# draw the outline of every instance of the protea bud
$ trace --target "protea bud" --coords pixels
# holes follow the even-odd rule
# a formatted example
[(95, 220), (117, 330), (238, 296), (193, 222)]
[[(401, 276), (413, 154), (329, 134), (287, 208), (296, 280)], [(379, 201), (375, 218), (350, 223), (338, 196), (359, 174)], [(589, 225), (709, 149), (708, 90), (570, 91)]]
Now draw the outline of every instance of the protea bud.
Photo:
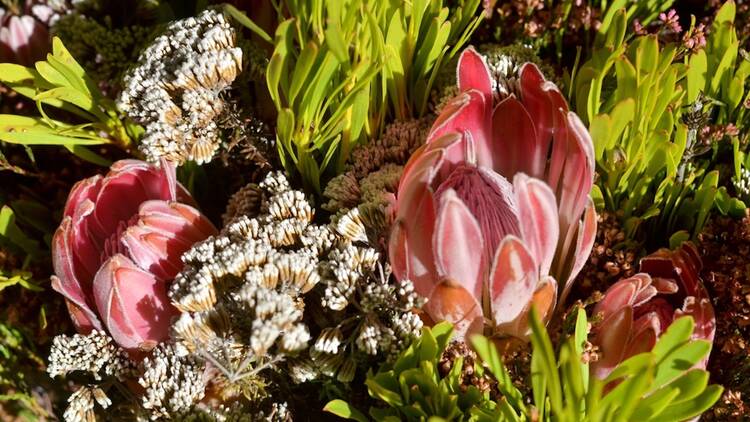
[(174, 168), (164, 163), (161, 169), (138, 160), (125, 160), (115, 163), (104, 178), (98, 175), (80, 182), (73, 187), (65, 207), (63, 221), (53, 237), (52, 248), (55, 274), (52, 278), (52, 287), (65, 296), (73, 322), (81, 333), (88, 333), (93, 329), (108, 330), (117, 343), (128, 350), (147, 349), (166, 338), (172, 317), (176, 312), (166, 296), (168, 284), (182, 268), (181, 255), (195, 243), (217, 232), (214, 226), (196, 209), (179, 201), (192, 203), (192, 198), (174, 179)]
[[(642, 259), (640, 265), (641, 272), (632, 277), (618, 281), (609, 288), (594, 310), (594, 315), (601, 315), (602, 321), (594, 330), (595, 335), (594, 342), (601, 351), (601, 357), (593, 366), (596, 375), (603, 379), (621, 362), (634, 355), (651, 350), (660, 336), (676, 318), (687, 315), (692, 316), (695, 322), (692, 338), (713, 341), (716, 325), (713, 307), (708, 295), (699, 278), (702, 263), (692, 243), (685, 243), (675, 251), (662, 249)], [(705, 368), (706, 360), (700, 364)]]

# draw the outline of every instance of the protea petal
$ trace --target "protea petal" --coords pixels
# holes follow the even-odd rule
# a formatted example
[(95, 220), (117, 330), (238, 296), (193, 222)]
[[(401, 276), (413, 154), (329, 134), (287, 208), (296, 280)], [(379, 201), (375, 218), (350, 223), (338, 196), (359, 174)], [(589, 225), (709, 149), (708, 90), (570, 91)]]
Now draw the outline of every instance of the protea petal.
[(460, 338), (472, 333), (480, 333), (484, 324), (482, 308), (477, 298), (459, 284), (449, 280), (444, 280), (435, 287), (424, 308), (434, 321), (450, 321), (454, 326), (454, 335)]
[(548, 276), (540, 280), (535, 291), (530, 301), (519, 315), (513, 321), (495, 326), (495, 333), (505, 335), (509, 335), (522, 340), (527, 340), (531, 332), (529, 322), (531, 307), (533, 306), (538, 313), (540, 319), (545, 322), (548, 321), (554, 311), (557, 300), (557, 284), (553, 277)]
[(468, 47), (463, 52), (459, 58), (457, 70), (457, 79), (459, 90), (464, 91), (475, 89), (491, 99), (492, 93), (492, 83), (489, 68), (484, 57), (480, 54), (472, 47)]
[(115, 341), (122, 347), (130, 351), (141, 350), (149, 350), (168, 337), (172, 317), (176, 314), (176, 309), (170, 304), (165, 283), (160, 281), (153, 275), (140, 269), (129, 259), (120, 253), (109, 258), (103, 265), (95, 277), (94, 284), (94, 298), (105, 325)]
[[(617, 314), (620, 310), (632, 304), (638, 291), (639, 282), (634, 278), (629, 278), (617, 282), (609, 288), (601, 301), (597, 303), (594, 309), (594, 314), (603, 314), (603, 320), (607, 319), (613, 315)], [(646, 274), (637, 274), (638, 277), (644, 276), (651, 278)]]
[(409, 252), (408, 257), (409, 261), (407, 267), (409, 271), (408, 278), (413, 281), (417, 292), (423, 295), (427, 295), (433, 289), (437, 275), (432, 248), (432, 241), (436, 216), (435, 204), (431, 191), (422, 188), (420, 197), (414, 199), (413, 216), (408, 224), (404, 220), (406, 247)]
[(528, 158), (537, 155), (537, 141), (536, 129), (531, 117), (525, 107), (512, 95), (503, 100), (495, 107), (492, 117), (493, 137), (492, 160), (494, 170), (501, 174), (510, 176), (520, 172), (528, 174), (534, 177), (541, 177), (545, 171), (546, 159), (536, 161)]
[(554, 194), (546, 184), (537, 179), (532, 179), (524, 174), (516, 174), (513, 181), (513, 186), (518, 206), (519, 219), (522, 237), (539, 266), (539, 277), (544, 276), (548, 274), (554, 258), (559, 236), (559, 229), (556, 200)]
[[(534, 147), (533, 153), (528, 160), (530, 162), (541, 163), (542, 171), (545, 171), (545, 166), (549, 152), (550, 145), (554, 134), (554, 120), (553, 115), (554, 107), (549, 98), (548, 90), (543, 89), (545, 79), (538, 67), (532, 63), (525, 63), (521, 68), (519, 72), (520, 90), (521, 99), (528, 113), (534, 121), (535, 133), (537, 138)], [(543, 178), (543, 174), (530, 173), (533, 177)]]
[(608, 319), (602, 322), (595, 341), (599, 345), (601, 352), (600, 360), (594, 363), (594, 372), (600, 379), (604, 379), (623, 359), (626, 349), (633, 322), (633, 310), (631, 306), (626, 306), (615, 313)]
[(533, 257), (520, 239), (514, 236), (507, 236), (501, 243), (494, 258), (490, 279), (490, 292), (491, 313), (495, 323), (499, 325), (512, 322), (518, 318), (531, 301), (537, 286), (538, 276), (537, 265)]
[(470, 133), (474, 148), (474, 157), (469, 157), (468, 161), (484, 167), (494, 168), (493, 159), (493, 145), (491, 129), (491, 100), (487, 100), (478, 90), (470, 90), (460, 94), (445, 106), (443, 110), (436, 120), (428, 137), (428, 141), (432, 139), (436, 139), (448, 133), (457, 133), (461, 134)]
[[(548, 321), (551, 316), (557, 302), (557, 298), (558, 286), (556, 280), (550, 276), (546, 276), (540, 281), (532, 299), (533, 304), (539, 313), (541, 320)], [(526, 322), (523, 327), (529, 327)]]
[(404, 226), (404, 222), (396, 220), (392, 226), (388, 247), (389, 259), (395, 277), (399, 280), (403, 280), (408, 279), (410, 271), (409, 270), (409, 254), (406, 236), (406, 230)]
[(454, 190), (450, 189), (441, 196), (437, 220), (433, 247), (435, 251), (438, 272), (441, 277), (454, 280), (476, 297), (481, 297), (484, 277), (484, 269), (483, 256), (484, 242), (479, 224), (465, 204), (460, 200)]
[(212, 224), (198, 211), (187, 205), (162, 201), (147, 201), (141, 205), (137, 222), (126, 229), (120, 238), (121, 251), (127, 251), (127, 255), (135, 262), (138, 267), (152, 273), (161, 280), (173, 279), (182, 268), (181, 255), (195, 243), (217, 233)]
[(77, 182), (72, 188), (68, 196), (64, 209), (63, 216), (72, 216), (78, 206), (87, 201), (94, 203), (101, 188), (102, 177), (99, 174), (94, 176)]
[(88, 331), (92, 328), (101, 328), (100, 324), (92, 309), (94, 304), (89, 298), (91, 286), (79, 277), (77, 270), (81, 267), (76, 265), (76, 260), (71, 244), (72, 219), (67, 216), (63, 221), (53, 237), (52, 244), (52, 255), (54, 271), (57, 276), (53, 276), (52, 283), (52, 288), (62, 294), (75, 308), (80, 310), (80, 316), (74, 321), (83, 331)]
[(634, 322), (632, 327), (629, 341), (624, 352), (623, 359), (642, 353), (650, 351), (654, 346), (662, 330), (659, 317), (655, 312), (651, 312), (637, 318)]
[(560, 299), (562, 303), (565, 301), (575, 278), (588, 260), (595, 240), (597, 229), (597, 219), (595, 207), (593, 201), (589, 197), (587, 206), (584, 212), (583, 220), (579, 222), (579, 226), (576, 241), (577, 241), (574, 253), (573, 265), (567, 280), (564, 280), (564, 286), (562, 295)]

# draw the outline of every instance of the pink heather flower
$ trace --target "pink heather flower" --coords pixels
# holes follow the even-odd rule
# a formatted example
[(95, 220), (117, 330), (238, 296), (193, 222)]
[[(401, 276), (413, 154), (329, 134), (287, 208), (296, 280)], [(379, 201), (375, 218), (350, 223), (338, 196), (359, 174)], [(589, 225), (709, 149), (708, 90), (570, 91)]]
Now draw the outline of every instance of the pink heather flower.
[(172, 318), (176, 313), (167, 296), (168, 284), (182, 268), (181, 255), (195, 243), (217, 232), (209, 220), (190, 204), (194, 204), (188, 192), (176, 183), (174, 168), (165, 163), (159, 168), (137, 160), (123, 160), (114, 163), (106, 176), (95, 176), (79, 182), (72, 188), (65, 206), (63, 219), (52, 240), (52, 254), (55, 274), (52, 278), (52, 288), (65, 296), (71, 318), (79, 332), (87, 333), (94, 329), (107, 330), (119, 345), (129, 350), (147, 350), (167, 337)]
[(542, 316), (549, 317), (558, 300), (564, 300), (570, 283), (586, 261), (592, 246), (596, 230), (595, 210), (589, 195), (593, 182), (594, 163), (592, 142), (586, 129), (577, 116), (569, 111), (563, 96), (553, 83), (545, 80), (536, 65), (527, 62), (512, 78), (494, 81), (483, 56), (470, 47), (460, 56), (458, 68), (459, 95), (445, 107), (435, 122), (425, 144), (409, 160), (401, 178), (394, 207), (396, 218), (389, 242), (390, 260), (397, 278), (412, 280), (418, 293), (428, 298), (424, 310), (433, 321), (447, 320), (454, 324), (458, 335), (482, 331), (490, 335), (509, 335), (525, 339), (528, 333), (527, 319), (530, 306), (533, 302)]
[(675, 9), (671, 9), (666, 13), (663, 12), (659, 14), (659, 19), (665, 28), (665, 29), (674, 33), (678, 34), (682, 32), (682, 28), (679, 22), (679, 17)]
[(705, 29), (705, 25), (702, 23), (700, 23), (691, 31), (687, 33), (683, 36), (683, 44), (685, 48), (692, 52), (696, 52), (702, 49), (706, 46)]
[(12, 15), (7, 11), (0, 10), (0, 62), (9, 62), (28, 66), (32, 66), (36, 61), (43, 60), (50, 49), (50, 41), (49, 32), (46, 24), (36, 18), (32, 14), (41, 17), (47, 16), (52, 13), (50, 7), (39, 5), (34, 5), (32, 13), (19, 16)]
[[(621, 280), (611, 286), (594, 309), (595, 315), (601, 314), (603, 320), (594, 331), (594, 342), (601, 350), (601, 357), (593, 366), (596, 375), (602, 379), (606, 378), (619, 363), (637, 354), (650, 351), (660, 336), (676, 318), (687, 315), (692, 316), (695, 322), (693, 338), (713, 342), (716, 325), (713, 307), (699, 276), (702, 263), (692, 243), (685, 243), (675, 251), (662, 249), (642, 259), (640, 263), (641, 272), (630, 278)], [(705, 359), (699, 366), (705, 369)]]

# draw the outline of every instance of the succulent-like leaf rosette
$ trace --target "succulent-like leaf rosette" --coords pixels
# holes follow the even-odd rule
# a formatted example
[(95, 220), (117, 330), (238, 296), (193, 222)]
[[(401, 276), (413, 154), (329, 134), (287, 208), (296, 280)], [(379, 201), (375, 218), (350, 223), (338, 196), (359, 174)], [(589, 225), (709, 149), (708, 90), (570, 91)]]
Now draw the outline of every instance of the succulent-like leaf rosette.
[(78, 331), (85, 334), (93, 329), (106, 330), (119, 345), (128, 350), (148, 349), (167, 337), (172, 317), (177, 313), (167, 297), (168, 284), (182, 268), (181, 255), (194, 243), (218, 232), (209, 220), (191, 205), (193, 201), (188, 192), (175, 181), (174, 168), (165, 163), (161, 169), (136, 159), (115, 162), (105, 177), (98, 175), (78, 182), (70, 192), (64, 211), (63, 219), (52, 240), (54, 273), (51, 286), (65, 297), (71, 317)]
[[(716, 326), (714, 310), (707, 292), (698, 276), (703, 264), (692, 243), (685, 243), (675, 251), (662, 249), (642, 259), (640, 263), (640, 272), (632, 277), (618, 281), (609, 288), (594, 310), (594, 315), (601, 315), (602, 320), (595, 331), (594, 343), (600, 348), (601, 358), (593, 364), (596, 376), (603, 379), (621, 362), (634, 355), (651, 350), (661, 335), (674, 320), (682, 316), (691, 316), (696, 324), (691, 337), (713, 342)], [(700, 367), (705, 368), (707, 360), (703, 360)]]
[(424, 146), (415, 152), (407, 164), (399, 184), (395, 206), (396, 218), (389, 245), (391, 263), (398, 278), (412, 280), (419, 294), (429, 298), (424, 310), (433, 321), (447, 320), (453, 323), (459, 336), (471, 332), (527, 338), (527, 318), (532, 302), (543, 316), (549, 317), (557, 302), (565, 299), (571, 281), (580, 270), (588, 257), (596, 231), (595, 211), (589, 195), (593, 180), (594, 162), (592, 140), (577, 115), (569, 111), (565, 100), (555, 85), (544, 78), (536, 65), (526, 62), (517, 73), (501, 80), (493, 79), (484, 58), (470, 47), (460, 57), (457, 76), (460, 94), (446, 105), (434, 124)]

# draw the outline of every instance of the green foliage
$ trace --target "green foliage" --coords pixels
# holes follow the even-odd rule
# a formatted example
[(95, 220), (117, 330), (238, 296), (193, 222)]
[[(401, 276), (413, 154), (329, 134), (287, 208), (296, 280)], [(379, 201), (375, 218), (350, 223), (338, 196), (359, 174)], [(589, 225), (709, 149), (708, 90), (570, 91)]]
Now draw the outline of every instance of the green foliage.
[[(307, 188), (321, 193), (321, 180), (339, 173), (355, 145), (377, 136), (386, 117), (406, 118), (419, 116), (425, 112), (430, 90), (441, 66), (458, 52), (478, 24), (480, 18), (473, 16), (480, 0), (462, 0), (457, 7), (449, 10), (441, 0), (422, 0), (413, 2), (362, 0), (348, 0), (341, 2), (327, 2), (319, 0), (286, 0), (279, 15), (290, 17), (279, 24), (275, 36), (275, 48), (266, 73), (269, 92), (278, 112), (277, 123), (277, 142), (281, 159), (288, 172), (300, 174)], [(258, 33), (259, 28), (249, 25), (240, 15), (239, 20)]]
[[(441, 378), (438, 369), (439, 361), (452, 336), (452, 327), (449, 323), (443, 322), (431, 328), (424, 328), (421, 337), (400, 354), (394, 363), (383, 365), (376, 374), (369, 373), (366, 382), (370, 396), (387, 407), (370, 407), (369, 418), (380, 421), (454, 420), (459, 421), (470, 420), (493, 421), (488, 415), (495, 414), (495, 405), (489, 398), (488, 393), (483, 393), (474, 386), (461, 386), (461, 378), (463, 363), (461, 358), (456, 360), (449, 374)], [(335, 400), (326, 405), (325, 410), (340, 417), (360, 421), (368, 420), (367, 416), (341, 400)], [(480, 365), (475, 365), (475, 371), (484, 371)]]
[(493, 342), (477, 334), (470, 341), (484, 365), (475, 364), (475, 371), (489, 370), (495, 378), (502, 398), (496, 402), (469, 387), (463, 389), (456, 385), (453, 373), (460, 372), (460, 360), (447, 377), (440, 379), (434, 366), (450, 338), (451, 330), (449, 323), (440, 323), (432, 329), (424, 329), (422, 337), (400, 355), (395, 364), (381, 368), (376, 375), (370, 374), (367, 381), (370, 396), (390, 407), (384, 409), (376, 407), (370, 408), (369, 417), (342, 400), (331, 401), (324, 410), (346, 419), (361, 421), (434, 420), (595, 422), (618, 420), (679, 422), (698, 416), (712, 406), (722, 394), (722, 386), (708, 385), (709, 373), (695, 366), (707, 356), (711, 346), (707, 341), (690, 339), (694, 326), (691, 316), (676, 319), (659, 339), (651, 351), (633, 356), (618, 365), (606, 379), (600, 381), (591, 371), (583, 355), (589, 326), (584, 308), (579, 308), (575, 316), (570, 334), (562, 337), (556, 353), (546, 329), (534, 310), (530, 321), (532, 332), (531, 382), (533, 390), (533, 405), (529, 405), (521, 393), (515, 386)]
[[(124, 149), (129, 147), (132, 139), (138, 134), (140, 128), (120, 119), (113, 101), (102, 94), (95, 83), (69, 53), (58, 38), (53, 39), (53, 52), (47, 56), (47, 60), (37, 62), (34, 69), (10, 63), (0, 63), (0, 81), (18, 93), (35, 101), (40, 115), (35, 117), (4, 114), (0, 114), (0, 141), (27, 146), (38, 145), (56, 145), (63, 146), (83, 159), (101, 165), (109, 165), (106, 160), (89, 150), (87, 146), (103, 144), (113, 144)], [(86, 123), (72, 124), (49, 117), (45, 105), (73, 114)], [(102, 137), (101, 132), (107, 133), (108, 137)]]
[(607, 33), (611, 24), (616, 20), (615, 16), (623, 11), (626, 22), (629, 27), (637, 19), (643, 25), (647, 25), (658, 17), (660, 13), (668, 10), (674, 2), (674, 0), (643, 0), (635, 2), (627, 0), (615, 0), (610, 3), (606, 1), (600, 1), (598, 7), (605, 7), (606, 9), (602, 18), (602, 22), (598, 34)]
[[(692, 318), (683, 317), (674, 321), (657, 342), (651, 351), (633, 356), (618, 365), (606, 379), (601, 380), (589, 373), (588, 364), (582, 358), (583, 345), (586, 339), (586, 316), (582, 307), (577, 314), (575, 332), (560, 343), (557, 360), (553, 353), (552, 344), (544, 327), (534, 311), (532, 317), (532, 343), (534, 350), (532, 358), (532, 372), (535, 407), (541, 416), (539, 420), (581, 421), (635, 420), (640, 421), (682, 421), (698, 416), (713, 405), (723, 392), (720, 386), (708, 385), (709, 375), (707, 371), (695, 368), (696, 364), (708, 356), (711, 345), (708, 341), (690, 339), (694, 325)], [(536, 394), (541, 390), (547, 394)]]
[(706, 48), (691, 55), (685, 59), (689, 69), (687, 76), (687, 103), (691, 104), (698, 100), (701, 93), (719, 104), (714, 111), (713, 121), (718, 124), (735, 124), (741, 131), (747, 124), (750, 117), (743, 103), (750, 100), (750, 88), (746, 82), (750, 73), (750, 63), (746, 52), (740, 50), (740, 44), (734, 23), (736, 12), (736, 7), (734, 1), (727, 1), (717, 13), (707, 38)]
[(592, 56), (575, 75), (573, 86), (575, 110), (588, 124), (594, 144), (599, 177), (593, 191), (598, 206), (619, 212), (627, 235), (631, 239), (651, 241), (656, 246), (678, 233), (679, 238), (695, 236), (700, 232), (719, 194), (717, 173), (707, 171), (696, 163), (696, 157), (703, 153), (697, 140), (697, 129), (684, 124), (684, 110), (693, 91), (688, 82), (692, 69), (680, 61), (681, 47), (675, 44), (661, 45), (655, 35), (640, 36), (630, 40), (626, 38), (627, 18), (626, 10), (619, 10), (606, 26), (607, 30), (599, 33)]
[(4, 323), (0, 323), (0, 401), (5, 409), (16, 415), (22, 420), (30, 421), (43, 419), (49, 416), (32, 395), (31, 387), (26, 378), (26, 369), (32, 366), (43, 367), (44, 363), (34, 349), (33, 344), (17, 329)]
[[(377, 81), (378, 85), (372, 92), (376, 94), (382, 92), (382, 87), (386, 87), (387, 101), (382, 101), (380, 105), (388, 107), (387, 113), (399, 120), (421, 117), (426, 111), (430, 92), (442, 65), (447, 63), (457, 54), (482, 20), (475, 15), (481, 0), (466, 0), (458, 1), (456, 6), (449, 10), (442, 0), (423, 0), (408, 2), (391, 0), (382, 2), (377, 16), (381, 16), (378, 24), (382, 31), (377, 40), (380, 55), (386, 57), (384, 69)], [(382, 110), (375, 110), (377, 116), (385, 117), (386, 111)]]
[[(702, 95), (710, 99), (713, 106), (706, 113), (712, 123), (719, 125), (734, 124), (743, 140), (735, 136), (732, 138), (733, 178), (736, 183), (742, 180), (742, 169), (750, 168), (750, 157), (747, 152), (747, 130), (750, 126), (750, 114), (747, 106), (750, 102), (750, 84), (748, 80), (750, 73), (750, 59), (746, 51), (740, 49), (740, 42), (735, 25), (736, 7), (734, 1), (728, 1), (718, 10), (707, 39), (706, 48), (691, 55), (685, 59), (689, 67), (687, 77), (688, 101), (692, 103), (698, 101)], [(744, 203), (735, 203), (733, 208), (729, 210), (719, 209), (725, 214), (741, 207), (744, 212)], [(750, 200), (750, 195), (739, 192), (745, 200)], [(718, 144), (713, 147), (716, 151), (722, 145)]]
[(33, 257), (37, 257), (42, 253), (42, 249), (37, 241), (30, 237), (20, 229), (16, 222), (16, 216), (12, 208), (8, 206), (3, 206), (0, 209), (0, 245), (14, 249)]
[(320, 179), (329, 166), (338, 167), (342, 165), (352, 147), (366, 136), (367, 113), (370, 94), (369, 84), (383, 65), (381, 57), (377, 56), (372, 41), (372, 23), (367, 19), (373, 9), (360, 0), (345, 1), (341, 4), (309, 0), (290, 0), (285, 3), (292, 17), (280, 23), (276, 31), (275, 48), (266, 73), (267, 82), (271, 97), (278, 111), (277, 138), (280, 158), (289, 173), (299, 172), (308, 188), (321, 192)]

